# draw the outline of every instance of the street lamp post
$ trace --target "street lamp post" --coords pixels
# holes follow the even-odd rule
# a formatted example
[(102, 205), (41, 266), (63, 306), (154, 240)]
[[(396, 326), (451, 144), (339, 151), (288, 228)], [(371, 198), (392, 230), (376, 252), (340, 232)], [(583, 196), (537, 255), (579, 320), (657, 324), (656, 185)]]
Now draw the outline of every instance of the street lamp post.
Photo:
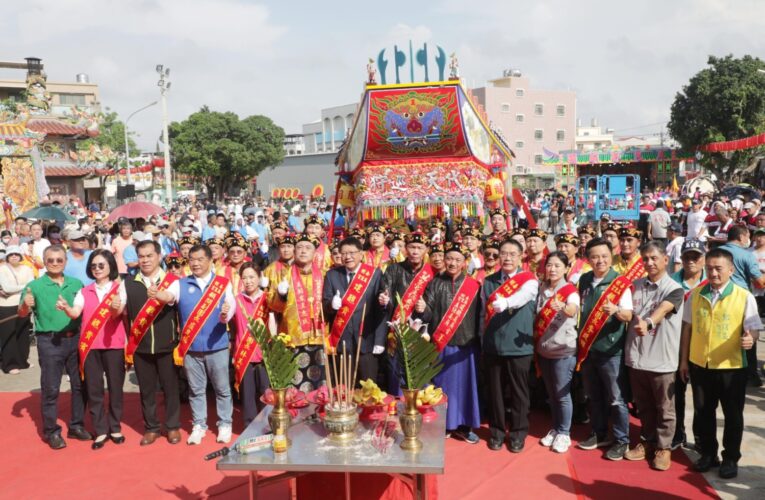
[(132, 182), (130, 166), (129, 159), (129, 153), (128, 130), (128, 123), (131, 118), (138, 113), (148, 108), (157, 104), (157, 101), (153, 101), (139, 109), (130, 114), (124, 123), (125, 147), (126, 161), (126, 165), (127, 183), (129, 186)]
[(156, 66), (156, 70), (160, 77), (158, 84), (160, 88), (162, 107), (163, 131), (164, 155), (164, 167), (166, 190), (166, 201), (169, 207), (172, 203), (172, 194), (171, 173), (168, 124), (167, 103), (166, 95), (171, 86), (171, 82), (168, 81), (169, 77), (170, 69), (165, 67), (161, 64)]

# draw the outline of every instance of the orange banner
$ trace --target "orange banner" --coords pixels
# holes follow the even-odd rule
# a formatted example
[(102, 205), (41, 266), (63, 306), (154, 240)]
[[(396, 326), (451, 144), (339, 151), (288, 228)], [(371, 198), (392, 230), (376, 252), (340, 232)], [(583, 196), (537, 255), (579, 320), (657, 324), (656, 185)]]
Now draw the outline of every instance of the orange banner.
[(323, 324), (320, 324), (317, 307), (321, 308), (321, 297), (323, 286), (323, 278), (320, 270), (318, 266), (312, 264), (312, 287), (313, 295), (309, 297), (301, 278), (297, 267), (293, 263), (291, 273), (292, 283), (291, 287), (295, 296), (296, 305), (301, 333), (306, 334), (316, 331), (323, 331)]

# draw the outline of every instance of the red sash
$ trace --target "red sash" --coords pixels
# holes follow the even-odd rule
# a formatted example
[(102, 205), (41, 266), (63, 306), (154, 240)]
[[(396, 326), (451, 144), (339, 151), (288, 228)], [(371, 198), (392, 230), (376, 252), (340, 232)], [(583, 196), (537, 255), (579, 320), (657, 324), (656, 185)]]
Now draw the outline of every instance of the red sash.
[(404, 309), (405, 318), (410, 317), (416, 303), (422, 296), (428, 284), (435, 277), (435, 271), (430, 264), (423, 264), (422, 268), (416, 273), (401, 299), (401, 305), (395, 307), (392, 322), (395, 323), (399, 322), (401, 318), (401, 307)]
[[(245, 333), (236, 348), (233, 358), (233, 365), (235, 369), (235, 388), (238, 392), (242, 380), (249, 364), (258, 346), (251, 334)], [(254, 305), (253, 314), (251, 315), (247, 314), (247, 309), (239, 297), (237, 300), (241, 313), (248, 319), (260, 319), (265, 322), (267, 317), (266, 298), (266, 293), (262, 293), (259, 299)]]
[(107, 322), (111, 315), (109, 308), (114, 296), (118, 293), (119, 285), (119, 281), (115, 281), (112, 287), (87, 321), (87, 324), (83, 330), (80, 337), (79, 350), (79, 366), (81, 378), (84, 379), (84, 366), (86, 358), (93, 344)]
[(684, 302), (688, 300), (691, 294), (695, 288), (702, 287), (708, 284), (708, 279), (701, 280), (694, 288), (687, 291), (684, 295)]
[[(136, 317), (132, 322), (125, 351), (125, 359), (127, 364), (133, 364), (133, 357), (137, 348), (144, 336), (159, 314), (164, 309), (165, 304), (156, 299), (148, 299), (141, 308)], [(165, 290), (175, 281), (179, 279), (176, 275), (168, 272), (158, 286), (159, 291)]]
[[(381, 267), (383, 263), (387, 262), (390, 258), (390, 250), (384, 245), (383, 251), (379, 253), (372, 250), (368, 250), (366, 256), (365, 262), (375, 267)], [(379, 257), (379, 263), (378, 260), (378, 255)]]
[(624, 273), (624, 277), (628, 279), (631, 283), (632, 282), (646, 275), (646, 272), (641, 258), (638, 258), (626, 272)]
[(292, 265), (292, 288), (295, 298), (298, 317), (301, 333), (305, 334), (315, 331), (323, 331), (323, 325), (318, 317), (318, 311), (315, 307), (321, 307), (321, 297), (323, 285), (323, 279), (319, 266), (312, 265), (313, 294), (310, 298), (301, 279), (297, 266)]
[(232, 292), (235, 294), (241, 293), (243, 290), (243, 284), (240, 277), (238, 273), (230, 264), (227, 264), (218, 271), (222, 271), (222, 274), (218, 274), (229, 280), (232, 286)]
[(472, 277), (466, 276), (456, 293), (449, 307), (434, 333), (432, 337), (438, 351), (442, 351), (449, 342), (459, 325), (462, 323), (472, 301), (480, 289), (480, 283)]
[(585, 263), (585, 261), (586, 260), (578, 258), (574, 263), (574, 264), (569, 272), (568, 276), (569, 278), (581, 272), (581, 271), (584, 267)]
[[(534, 324), (534, 342), (536, 346), (544, 333), (547, 331), (558, 312), (553, 309), (551, 305), (553, 300), (566, 303), (568, 297), (577, 291), (577, 287), (570, 283), (566, 283), (546, 302), (536, 317)], [(537, 361), (536, 366), (537, 376), (541, 376), (541, 370)], [(535, 355), (536, 357), (536, 348)]]
[(364, 296), (375, 270), (374, 266), (368, 263), (362, 263), (348, 287), (342, 299), (342, 303), (341, 307), (338, 311), (332, 326), (329, 340), (331, 347), (335, 348), (338, 344), (345, 328), (357, 308), (360, 301)]
[(322, 241), (316, 249), (315, 254), (312, 262), (322, 270), (325, 269), (326, 263), (326, 246)]
[(625, 291), (632, 286), (632, 281), (625, 276), (618, 276), (601, 295), (588, 317), (580, 333), (579, 337), (576, 369), (579, 370), (583, 361), (585, 360), (591, 347), (605, 323), (609, 320), (610, 316), (601, 309), (607, 300), (616, 305)]
[(199, 301), (191, 312), (181, 333), (180, 341), (174, 350), (173, 355), (175, 364), (179, 366), (183, 366), (183, 360), (197, 335), (216, 307), (219, 302), (224, 296), (226, 288), (229, 282), (225, 277), (214, 275)]
[(488, 323), (495, 313), (492, 304), (498, 297), (508, 298), (530, 280), (536, 279), (536, 275), (530, 271), (521, 271), (512, 276), (491, 294), (487, 301), (486, 323)]

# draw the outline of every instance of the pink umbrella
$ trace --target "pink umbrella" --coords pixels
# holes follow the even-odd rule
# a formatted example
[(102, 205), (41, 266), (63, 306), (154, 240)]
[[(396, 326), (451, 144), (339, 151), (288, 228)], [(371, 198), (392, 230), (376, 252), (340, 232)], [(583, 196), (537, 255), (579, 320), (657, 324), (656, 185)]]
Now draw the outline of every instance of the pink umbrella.
[(122, 217), (128, 218), (129, 219), (142, 218), (146, 219), (154, 215), (159, 215), (167, 212), (164, 208), (153, 203), (141, 201), (134, 201), (120, 206), (113, 210), (106, 218), (107, 221), (115, 221)]

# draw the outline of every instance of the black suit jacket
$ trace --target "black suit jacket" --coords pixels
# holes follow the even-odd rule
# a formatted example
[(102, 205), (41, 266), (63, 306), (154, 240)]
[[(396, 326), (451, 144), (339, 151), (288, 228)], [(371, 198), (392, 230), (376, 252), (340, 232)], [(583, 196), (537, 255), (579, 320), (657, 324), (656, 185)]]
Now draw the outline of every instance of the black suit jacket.
[[(341, 350), (344, 341), (347, 351), (355, 353), (364, 306), (366, 303), (366, 315), (364, 321), (361, 349), (361, 353), (371, 353), (375, 345), (386, 346), (387, 326), (385, 320), (386, 316), (386, 309), (379, 305), (378, 296), (383, 291), (382, 274), (379, 269), (375, 269), (367, 289), (346, 326), (337, 347)], [(337, 312), (331, 306), (332, 300), (338, 290), (343, 297), (349, 285), (347, 273), (344, 267), (330, 269), (325, 276), (323, 292), (323, 308), (326, 322), (331, 328)]]

